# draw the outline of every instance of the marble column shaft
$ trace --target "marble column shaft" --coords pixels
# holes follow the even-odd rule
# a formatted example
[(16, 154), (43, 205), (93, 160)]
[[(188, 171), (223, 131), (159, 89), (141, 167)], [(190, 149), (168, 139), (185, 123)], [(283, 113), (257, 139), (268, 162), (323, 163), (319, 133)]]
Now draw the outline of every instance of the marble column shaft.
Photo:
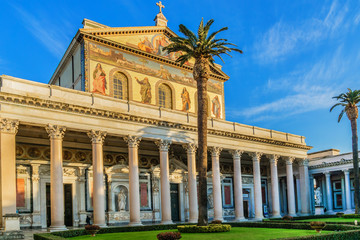
[(272, 195), (271, 193), (272, 199), (272, 217), (281, 217), (280, 212), (280, 207), (279, 190), (279, 186), (278, 171), (277, 167), (279, 156), (280, 155), (272, 155), (268, 158), (270, 158), (271, 176), (271, 185)]
[(140, 212), (140, 205), (139, 182), (139, 175), (138, 152), (138, 147), (142, 137), (132, 136), (128, 135), (130, 136), (123, 138), (128, 144), (129, 169), (129, 197), (130, 217), (130, 221), (129, 225), (141, 225)]
[(235, 150), (230, 152), (231, 153), (233, 157), (234, 169), (234, 183), (235, 203), (235, 221), (244, 221), (245, 219), (244, 215), (243, 200), (243, 189), (242, 185), (241, 164), (241, 156), (244, 152), (240, 150)]
[(327, 201), (327, 212), (325, 213), (333, 213), (333, 203), (332, 199), (331, 184), (331, 178), (330, 180), (331, 175), (330, 172), (325, 172), (326, 185)]
[(160, 140), (156, 142), (156, 143), (159, 148), (160, 154), (160, 173), (161, 195), (161, 209), (162, 219), (161, 224), (172, 224), (171, 209), (171, 197), (170, 192), (169, 171), (169, 157), (168, 152), (171, 142), (172, 141), (164, 140)]
[(344, 174), (345, 186), (345, 190), (346, 206), (346, 210), (347, 212), (351, 212), (352, 211), (351, 204), (351, 196), (350, 179), (350, 174), (348, 169), (344, 170), (343, 169)]
[(51, 222), (50, 231), (57, 231), (66, 230), (64, 223), (64, 197), (63, 174), (63, 158), (62, 154), (63, 150), (62, 147), (62, 143), (66, 128), (62, 126), (47, 124), (46, 130), (49, 135), (50, 139), (50, 185), (51, 213)]
[(16, 214), (16, 142), (15, 137), (18, 131), (19, 121), (10, 119), (0, 119), (0, 215), (0, 220), (2, 227), (4, 227), (3, 216), (7, 214)]
[(41, 226), (41, 219), (40, 210), (41, 206), (40, 195), (40, 179), (39, 172), (40, 164), (33, 164), (31, 165), (32, 169), (32, 181), (33, 201), (33, 220), (32, 224), (33, 228), (35, 225), (36, 227)]
[(252, 158), (253, 162), (253, 169), (254, 189), (255, 216), (255, 220), (261, 220), (264, 218), (263, 213), (262, 194), (261, 180), (260, 161), (263, 154), (264, 153), (255, 152), (257, 153), (252, 153), (250, 154)]
[(218, 220), (223, 221), (222, 204), (222, 191), (221, 187), (220, 170), (220, 161), (219, 157), (222, 150), (222, 148), (220, 147), (210, 147), (209, 150), (211, 151), (212, 165), (212, 175), (213, 191), (214, 211), (214, 220)]
[(92, 144), (92, 152), (93, 174), (93, 213), (94, 225), (97, 225), (101, 227), (106, 227), (105, 214), (105, 198), (104, 177), (103, 154), (103, 144), (106, 134), (106, 132), (96, 130), (92, 130), (87, 134), (91, 140)]
[(286, 170), (287, 188), (288, 206), (288, 214), (291, 216), (296, 216), (295, 193), (294, 183), (293, 170), (293, 164), (294, 158), (292, 157), (287, 157), (286, 160)]
[(309, 215), (311, 211), (310, 206), (309, 198), (310, 186), (309, 177), (308, 166), (309, 162), (308, 159), (302, 159), (299, 165), (300, 181), (300, 188), (301, 208), (301, 214), (304, 215)]
[(190, 144), (183, 145), (184, 148), (187, 152), (188, 174), (188, 192), (189, 198), (189, 222), (192, 223), (197, 223), (198, 219), (198, 205), (197, 192), (196, 171), (196, 151), (197, 147), (196, 144), (188, 143)]

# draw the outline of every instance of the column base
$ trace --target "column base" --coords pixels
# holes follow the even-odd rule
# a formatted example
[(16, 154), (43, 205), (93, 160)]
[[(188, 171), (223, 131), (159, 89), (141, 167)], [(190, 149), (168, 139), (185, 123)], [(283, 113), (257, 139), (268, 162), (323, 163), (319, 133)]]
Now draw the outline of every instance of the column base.
[(131, 222), (127, 225), (130, 226), (142, 226), (143, 225), (141, 221), (139, 222)]
[(61, 226), (50, 226), (48, 229), (49, 232), (55, 232), (62, 231), (66, 231), (68, 230), (65, 225)]
[(224, 219), (222, 218), (214, 218), (213, 221), (222, 221), (223, 223)]
[(292, 217), (296, 217), (298, 215), (295, 213), (289, 213), (291, 214), (287, 214)]
[(107, 228), (108, 227), (107, 224), (95, 224), (95, 223), (92, 225), (96, 225), (100, 227), (101, 228)]
[(272, 215), (271, 218), (281, 218), (283, 217), (279, 214), (277, 215)]
[(336, 213), (332, 210), (329, 210), (325, 212), (325, 215), (333, 215)]
[(165, 221), (161, 221), (161, 223), (159, 224), (164, 225), (174, 224), (172, 220), (169, 220)]
[(255, 221), (261, 221), (265, 218), (263, 217), (256, 217), (252, 220)]
[(348, 209), (344, 211), (344, 214), (350, 214), (354, 213), (354, 211), (350, 209)]
[(187, 222), (192, 223), (198, 223), (198, 219), (191, 219)]
[(233, 221), (238, 222), (242, 222), (247, 221), (249, 220), (243, 217), (238, 217), (240, 218), (237, 218)]

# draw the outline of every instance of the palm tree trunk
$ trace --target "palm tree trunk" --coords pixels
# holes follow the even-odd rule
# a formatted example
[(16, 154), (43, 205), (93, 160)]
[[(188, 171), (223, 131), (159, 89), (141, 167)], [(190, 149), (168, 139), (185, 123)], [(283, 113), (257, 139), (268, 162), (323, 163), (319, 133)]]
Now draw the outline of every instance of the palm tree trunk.
[(207, 111), (208, 107), (207, 94), (207, 83), (209, 76), (210, 71), (207, 59), (201, 58), (196, 59), (193, 71), (194, 78), (197, 82), (198, 98), (198, 139), (198, 158), (199, 186), (198, 204), (199, 208), (198, 223), (199, 226), (204, 226), (208, 225), (207, 193), (207, 168), (208, 164), (207, 151)]
[(360, 193), (359, 186), (359, 171), (358, 152), (358, 144), (357, 125), (357, 120), (358, 119), (354, 118), (351, 120), (352, 138), (352, 146), (353, 156), (354, 176), (354, 193), (355, 213), (358, 214), (359, 214), (359, 202), (360, 198), (359, 193)]

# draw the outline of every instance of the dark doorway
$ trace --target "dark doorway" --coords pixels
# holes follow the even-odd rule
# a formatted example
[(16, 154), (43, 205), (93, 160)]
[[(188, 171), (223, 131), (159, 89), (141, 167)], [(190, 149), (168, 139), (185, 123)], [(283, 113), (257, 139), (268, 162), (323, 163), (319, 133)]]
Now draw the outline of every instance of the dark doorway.
[(172, 221), (176, 222), (180, 221), (179, 214), (179, 186), (180, 185), (171, 183), (170, 185), (171, 201), (171, 211)]
[(46, 184), (46, 209), (47, 223), (47, 227), (50, 227), (51, 225), (51, 208), (50, 191), (50, 184)]
[(244, 216), (245, 218), (249, 218), (249, 214), (248, 201), (243, 201)]
[(72, 184), (64, 184), (64, 205), (65, 209), (64, 220), (66, 226), (73, 226), (73, 219), (72, 198)]

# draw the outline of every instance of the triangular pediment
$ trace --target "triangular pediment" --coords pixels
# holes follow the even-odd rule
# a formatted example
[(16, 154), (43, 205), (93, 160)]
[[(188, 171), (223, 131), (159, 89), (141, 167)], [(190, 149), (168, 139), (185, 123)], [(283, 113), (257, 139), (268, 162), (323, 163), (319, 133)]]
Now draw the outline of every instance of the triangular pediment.
[[(173, 53), (169, 54), (163, 50), (164, 47), (170, 44), (170, 38), (177, 35), (169, 28), (165, 26), (130, 27), (110, 27), (88, 20), (84, 21), (84, 28), (80, 30), (83, 34), (88, 34), (104, 43), (108, 42), (110, 45), (114, 46), (114, 43), (137, 51), (131, 51), (135, 54), (137, 53), (144, 57), (154, 55), (163, 59), (173, 62), (176, 60), (181, 53)], [(212, 73), (218, 78), (226, 80), (230, 78), (221, 70), (221, 65), (216, 64), (216, 66), (211, 68)], [(192, 69), (194, 61), (192, 60), (185, 64)]]

